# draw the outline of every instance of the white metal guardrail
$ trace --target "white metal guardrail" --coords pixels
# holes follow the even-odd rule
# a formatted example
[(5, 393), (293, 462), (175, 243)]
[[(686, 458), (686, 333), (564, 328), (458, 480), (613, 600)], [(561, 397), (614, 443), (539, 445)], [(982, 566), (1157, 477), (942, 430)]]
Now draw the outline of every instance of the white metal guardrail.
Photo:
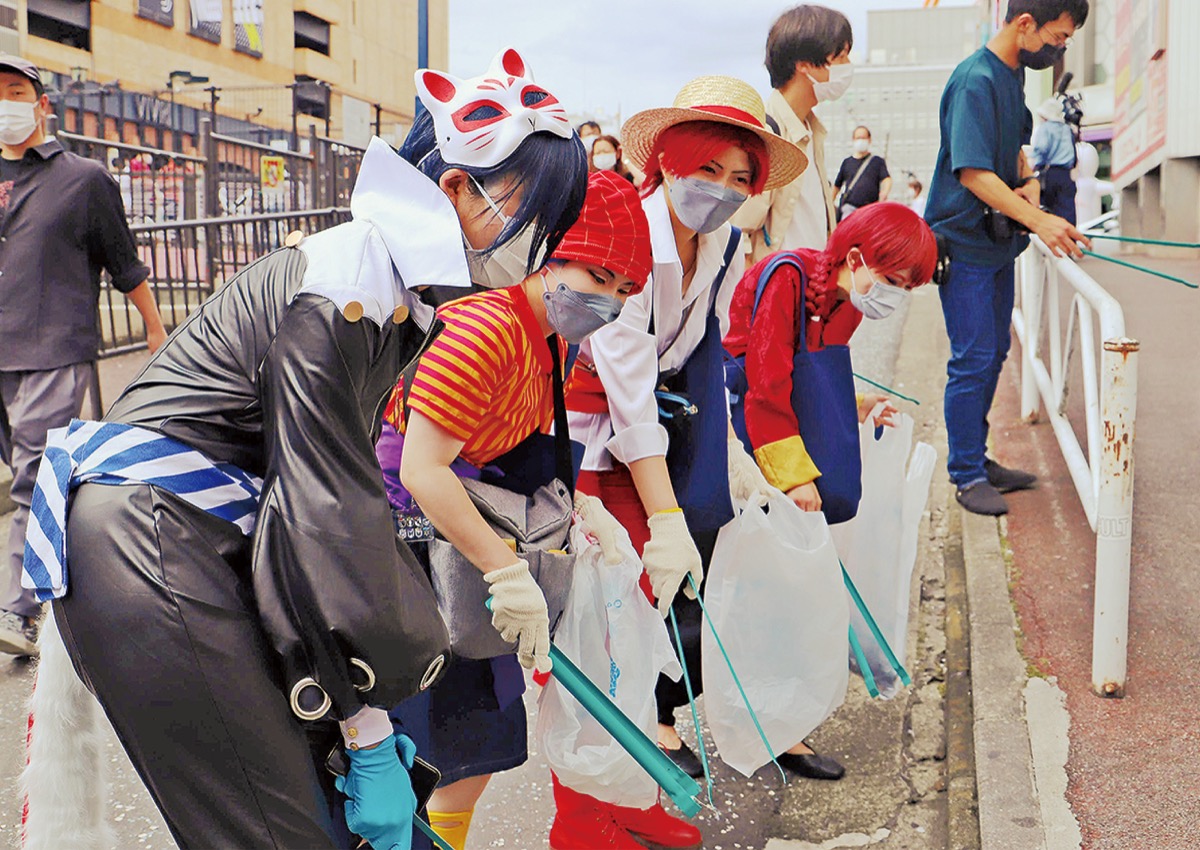
[[(1013, 312), (1013, 326), (1021, 345), (1022, 417), (1035, 421), (1042, 405), (1058, 440), (1089, 523), (1096, 535), (1095, 606), (1093, 636), (1092, 686), (1097, 695), (1115, 697), (1125, 693), (1134, 469), (1134, 426), (1136, 409), (1138, 341), (1126, 337), (1123, 312), (1118, 301), (1070, 259), (1056, 258), (1036, 235), (1018, 263), (1017, 306)], [(1072, 356), (1077, 349), (1082, 369), (1085, 414), (1086, 454), (1068, 417), (1067, 405)], [(1061, 302), (1066, 295), (1070, 298), (1064, 328)], [(1099, 351), (1095, 330), (1096, 318), (1099, 322)], [(1050, 351), (1043, 352), (1043, 338)]]

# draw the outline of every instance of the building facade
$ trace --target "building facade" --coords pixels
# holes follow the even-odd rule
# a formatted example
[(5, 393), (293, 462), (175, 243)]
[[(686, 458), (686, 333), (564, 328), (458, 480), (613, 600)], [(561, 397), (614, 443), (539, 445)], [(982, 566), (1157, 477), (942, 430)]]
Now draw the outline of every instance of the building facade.
[[(320, 133), (363, 145), (377, 129), (389, 141), (399, 141), (412, 122), (419, 51), (426, 51), (427, 65), (444, 69), (448, 63), (448, 0), (0, 0), (0, 47), (16, 51), (44, 69), (49, 91), (60, 93), (69, 108), (73, 97), (97, 97), (116, 91), (141, 96), (129, 103), (135, 115), (125, 116), (126, 104), (119, 98), (122, 120), (179, 128), (181, 134), (193, 135), (198, 114), (215, 110), (218, 128), (248, 124), (294, 139), (315, 123)], [(79, 129), (115, 139), (116, 107), (104, 110), (105, 125), (82, 103), (92, 122)]]
[(892, 200), (906, 200), (906, 171), (913, 174), (928, 187), (937, 157), (939, 142), (939, 105), (944, 86), (956, 64), (982, 44), (983, 18), (975, 6), (872, 11), (868, 13), (867, 62), (856, 66), (853, 85), (840, 100), (819, 105), (815, 111), (828, 130), (826, 164), (831, 181), (844, 158), (850, 155), (854, 127), (866, 125), (872, 133), (872, 152), (884, 157), (893, 177)]

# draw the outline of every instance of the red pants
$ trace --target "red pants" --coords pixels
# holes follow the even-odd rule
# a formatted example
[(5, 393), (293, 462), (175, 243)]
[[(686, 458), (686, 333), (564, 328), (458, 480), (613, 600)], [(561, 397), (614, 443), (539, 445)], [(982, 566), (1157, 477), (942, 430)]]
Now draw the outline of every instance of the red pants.
[[(635, 550), (640, 557), (650, 537), (648, 518), (636, 489), (631, 473), (626, 465), (618, 464), (612, 470), (604, 471), (581, 470), (577, 480), (577, 490), (599, 498), (611, 514), (627, 531)], [(641, 587), (652, 604), (656, 603), (647, 575), (643, 572), (641, 579)]]

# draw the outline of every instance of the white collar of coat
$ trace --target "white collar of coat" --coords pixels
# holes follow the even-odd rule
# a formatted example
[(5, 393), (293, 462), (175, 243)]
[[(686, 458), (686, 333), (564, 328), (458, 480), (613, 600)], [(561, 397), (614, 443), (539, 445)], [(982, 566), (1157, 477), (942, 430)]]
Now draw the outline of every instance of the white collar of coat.
[(465, 255), (462, 230), (455, 208), (439, 186), (397, 154), (380, 137), (373, 137), (363, 157), (351, 199), (351, 213), (355, 221), (369, 221), (383, 240), (391, 259), (407, 289), (431, 285), (470, 287), (470, 277)]

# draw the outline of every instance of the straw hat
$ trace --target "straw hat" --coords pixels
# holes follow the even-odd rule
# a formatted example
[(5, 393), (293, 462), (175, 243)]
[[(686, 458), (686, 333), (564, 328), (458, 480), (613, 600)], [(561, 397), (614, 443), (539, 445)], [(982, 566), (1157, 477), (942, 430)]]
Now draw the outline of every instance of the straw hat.
[(704, 76), (687, 83), (676, 97), (672, 107), (649, 109), (635, 114), (625, 123), (622, 132), (622, 144), (626, 155), (638, 168), (643, 170), (660, 133), (668, 127), (685, 122), (704, 120), (733, 125), (753, 132), (765, 142), (769, 159), (769, 173), (764, 189), (769, 190), (788, 184), (803, 172), (809, 162), (802, 149), (772, 132), (766, 125), (763, 101), (757, 92), (748, 84), (738, 79), (726, 76)]

